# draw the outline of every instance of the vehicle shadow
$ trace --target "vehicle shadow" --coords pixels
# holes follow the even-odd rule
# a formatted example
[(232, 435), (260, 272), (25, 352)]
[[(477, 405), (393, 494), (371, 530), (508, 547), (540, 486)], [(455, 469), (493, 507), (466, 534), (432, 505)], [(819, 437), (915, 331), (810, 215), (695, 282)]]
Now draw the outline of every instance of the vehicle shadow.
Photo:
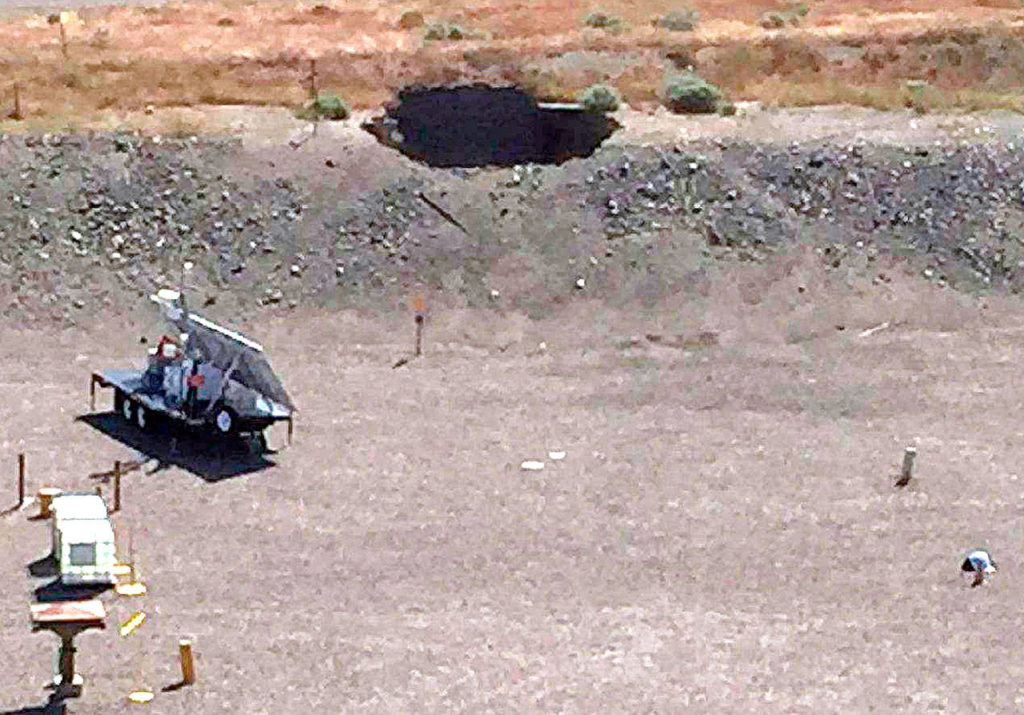
[(51, 695), (49, 699), (43, 704), (38, 706), (28, 707), (0, 712), (0, 715), (63, 715), (67, 712), (65, 699), (57, 695)]
[(27, 567), (30, 576), (36, 578), (44, 578), (56, 576), (58, 573), (58, 567), (56, 559), (50, 553), (30, 563)]
[(147, 472), (153, 473), (176, 467), (193, 474), (208, 482), (212, 482), (258, 472), (277, 465), (266, 457), (274, 451), (252, 451), (243, 440), (221, 440), (192, 433), (165, 425), (151, 432), (143, 432), (133, 425), (126, 422), (113, 412), (87, 414), (76, 417), (76, 421), (84, 423), (158, 464)]
[(62, 584), (59, 578), (34, 589), (34, 594), (38, 603), (64, 601), (87, 600), (95, 598), (113, 587), (108, 585), (92, 585), (70, 586)]

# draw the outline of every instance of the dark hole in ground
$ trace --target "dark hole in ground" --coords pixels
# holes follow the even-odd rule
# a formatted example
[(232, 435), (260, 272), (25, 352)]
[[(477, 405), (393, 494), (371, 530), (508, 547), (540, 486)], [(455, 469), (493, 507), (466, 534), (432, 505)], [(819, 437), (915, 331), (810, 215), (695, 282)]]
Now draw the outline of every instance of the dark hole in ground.
[(400, 91), (396, 102), (391, 103), (386, 114), (362, 125), (383, 143), (414, 159), (439, 167), (509, 166), (530, 163), (559, 163), (574, 157), (590, 156), (620, 125), (604, 114), (584, 111), (577, 105), (538, 104), (528, 93), (518, 88), (474, 85), (448, 88), (411, 88)]

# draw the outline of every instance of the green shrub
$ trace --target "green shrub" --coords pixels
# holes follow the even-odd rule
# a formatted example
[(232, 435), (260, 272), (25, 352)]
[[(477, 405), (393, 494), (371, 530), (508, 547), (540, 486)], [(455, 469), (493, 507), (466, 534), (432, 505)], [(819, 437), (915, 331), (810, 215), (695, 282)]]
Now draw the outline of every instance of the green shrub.
[(936, 93), (934, 89), (927, 82), (920, 80), (909, 80), (904, 83), (903, 90), (903, 94), (904, 106), (914, 111), (918, 114), (924, 114), (928, 112), (930, 105), (934, 102)]
[(785, 10), (780, 10), (763, 13), (759, 19), (759, 24), (766, 29), (779, 29), (787, 25), (799, 26), (800, 19), (809, 13), (809, 8), (805, 3), (792, 4)]
[(760, 26), (766, 29), (778, 29), (784, 27), (787, 21), (785, 14), (780, 12), (769, 12), (761, 15), (759, 19)]
[(405, 11), (402, 14), (397, 24), (399, 29), (406, 30), (416, 29), (425, 25), (425, 19), (422, 13), (415, 11)]
[(351, 110), (347, 103), (339, 96), (330, 92), (319, 93), (317, 99), (309, 103), (296, 113), (300, 118), (309, 120), (324, 119), (332, 121), (346, 120), (350, 116)]
[(620, 101), (618, 94), (613, 89), (601, 84), (596, 84), (587, 87), (581, 95), (580, 102), (585, 111), (597, 113), (604, 113), (617, 111)]
[(654, 21), (653, 25), (672, 31), (692, 31), (698, 23), (700, 18), (700, 12), (687, 8), (672, 11)]
[(615, 16), (606, 14), (602, 12), (592, 12), (585, 17), (584, 21), (587, 26), (596, 28), (607, 29), (616, 28), (622, 24), (622, 20)]
[(672, 112), (689, 114), (706, 113), (715, 113), (722, 98), (722, 92), (714, 85), (709, 83), (693, 72), (684, 72), (672, 75), (665, 82), (663, 98), (664, 103)]
[(441, 23), (436, 23), (428, 26), (424, 36), (426, 40), (442, 40), (456, 41), (465, 39), (469, 36), (460, 26), (453, 24), (450, 25)]

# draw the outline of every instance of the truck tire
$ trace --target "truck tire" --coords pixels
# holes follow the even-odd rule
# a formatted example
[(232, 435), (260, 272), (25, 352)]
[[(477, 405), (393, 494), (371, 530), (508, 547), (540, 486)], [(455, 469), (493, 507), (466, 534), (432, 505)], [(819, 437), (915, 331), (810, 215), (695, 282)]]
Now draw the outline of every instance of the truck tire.
[(123, 391), (119, 388), (115, 388), (114, 397), (114, 412), (118, 415), (122, 415), (122, 411), (125, 400), (125, 396)]
[(219, 407), (215, 413), (213, 421), (213, 427), (219, 435), (226, 437), (235, 435), (237, 431), (237, 417), (233, 410), (227, 407)]
[(151, 411), (142, 404), (137, 404), (134, 409), (135, 421), (136, 426), (142, 431), (146, 432), (151, 430), (153, 426), (153, 415)]
[(135, 406), (133, 402), (125, 396), (122, 397), (121, 406), (119, 412), (121, 416), (126, 422), (133, 423), (135, 418)]

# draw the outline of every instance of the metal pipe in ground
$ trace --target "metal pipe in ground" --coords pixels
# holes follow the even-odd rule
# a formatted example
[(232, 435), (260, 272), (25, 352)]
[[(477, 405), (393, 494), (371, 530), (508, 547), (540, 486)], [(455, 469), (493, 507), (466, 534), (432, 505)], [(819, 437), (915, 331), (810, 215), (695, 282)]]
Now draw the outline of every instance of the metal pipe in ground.
[(19, 508), (25, 503), (25, 490), (26, 468), (25, 453), (18, 453), (18, 498), (17, 505)]
[(117, 512), (120, 511), (121, 505), (121, 461), (115, 461), (114, 472), (114, 488), (113, 511)]
[(179, 656), (181, 668), (183, 685), (192, 685), (195, 681), (195, 672), (191, 640), (185, 639), (179, 640)]

